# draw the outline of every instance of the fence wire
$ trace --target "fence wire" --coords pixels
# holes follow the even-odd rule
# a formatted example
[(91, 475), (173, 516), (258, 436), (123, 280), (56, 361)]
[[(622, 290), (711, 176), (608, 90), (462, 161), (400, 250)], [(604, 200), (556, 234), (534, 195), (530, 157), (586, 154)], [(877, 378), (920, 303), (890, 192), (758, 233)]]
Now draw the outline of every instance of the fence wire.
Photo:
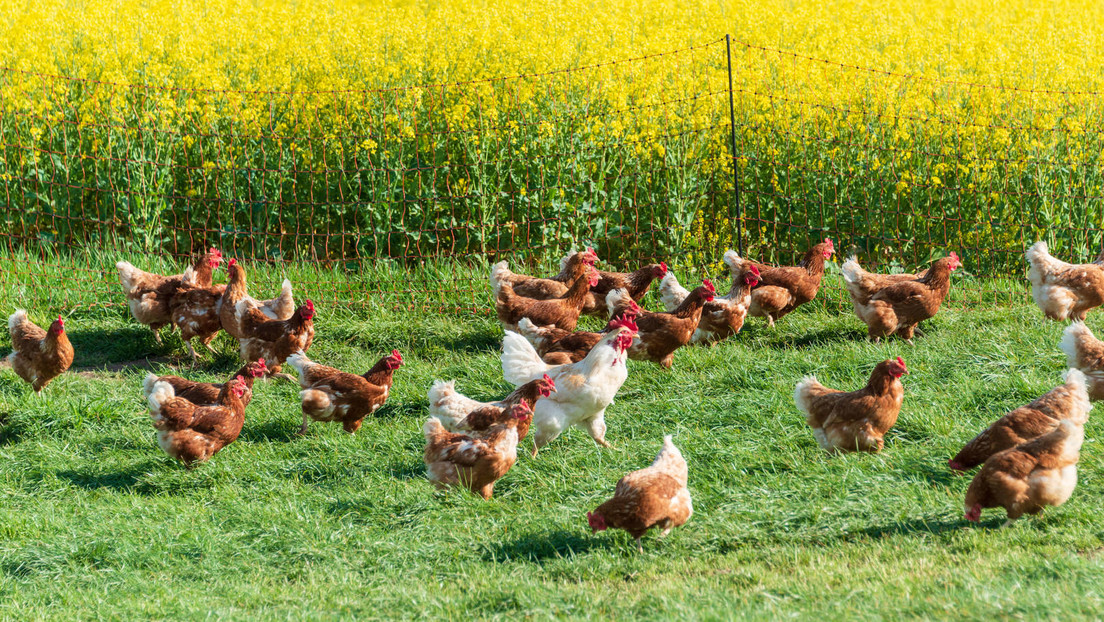
[[(594, 245), (606, 265), (622, 270), (660, 259), (694, 275), (715, 273), (724, 248), (743, 246), (749, 256), (773, 263), (795, 262), (813, 242), (832, 236), (842, 257), (855, 253), (869, 270), (915, 269), (954, 249), (964, 259), (967, 277), (958, 281), (952, 303), (966, 306), (1024, 299), (1022, 250), (1036, 239), (1047, 239), (1058, 257), (1089, 261), (1102, 245), (1101, 115), (1098, 93), (1028, 90), (871, 69), (733, 41), (731, 92), (725, 39), (678, 50), (584, 67), (466, 82), (386, 89), (297, 92), (189, 89), (106, 82), (0, 68), (0, 223), (0, 290), (17, 296), (34, 288), (60, 308), (122, 304), (113, 263), (122, 258), (151, 269), (181, 266), (198, 251), (217, 245), (228, 257), (273, 267), (250, 281), (261, 292), (289, 276), (300, 296), (327, 303), (489, 313), (485, 268), (503, 257), (522, 270), (548, 271), (568, 249)], [(640, 77), (660, 71), (692, 76), (693, 92), (669, 92)], [(836, 285), (823, 290), (829, 303), (843, 305), (847, 295)], [(742, 209), (736, 211), (735, 167)]]

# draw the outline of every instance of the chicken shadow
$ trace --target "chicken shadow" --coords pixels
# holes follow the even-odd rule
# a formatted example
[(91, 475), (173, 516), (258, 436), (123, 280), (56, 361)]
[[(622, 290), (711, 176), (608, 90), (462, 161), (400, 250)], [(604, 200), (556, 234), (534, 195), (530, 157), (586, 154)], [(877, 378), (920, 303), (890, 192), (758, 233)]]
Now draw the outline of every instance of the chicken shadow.
[(109, 489), (122, 492), (134, 492), (145, 495), (156, 494), (163, 494), (167, 491), (151, 485), (143, 479), (152, 469), (162, 467), (165, 463), (161, 460), (149, 459), (118, 471), (96, 474), (74, 470), (58, 471), (57, 476), (68, 481), (74, 486), (87, 490)]
[(961, 481), (967, 474), (957, 474), (949, 469), (945, 464), (938, 465), (922, 464), (912, 466), (911, 471), (919, 474), (926, 478), (932, 485), (945, 486), (951, 486), (957, 481)]
[(280, 420), (267, 421), (261, 424), (251, 423), (247, 420), (246, 424), (239, 434), (238, 440), (248, 443), (279, 442), (291, 442), (298, 438), (299, 423), (295, 422)]
[(452, 352), (479, 353), (485, 353), (489, 351), (499, 351), (501, 347), (502, 337), (495, 333), (484, 331), (471, 331), (460, 335), (438, 339), (438, 343), (442, 345), (444, 349)]
[(583, 535), (576, 531), (558, 530), (550, 533), (534, 533), (525, 535), (508, 542), (498, 543), (488, 547), (484, 555), (484, 561), (501, 562), (513, 560), (525, 560), (541, 564), (546, 560), (570, 557), (588, 552), (592, 548), (601, 544), (595, 538)]
[(845, 534), (841, 534), (840, 538), (844, 540), (850, 539), (856, 535), (862, 535), (873, 538), (882, 538), (896, 536), (911, 536), (919, 534), (927, 534), (936, 535), (961, 530), (967, 527), (968, 523), (962, 519), (940, 520), (932, 520), (919, 518), (883, 525), (876, 525), (856, 530), (850, 530)]
[(426, 478), (426, 466), (423, 462), (413, 463), (394, 463), (388, 466), (387, 471), (394, 479), (401, 480), (420, 480)]
[(772, 336), (767, 336), (768, 341), (767, 346), (773, 349), (786, 350), (801, 350), (825, 346), (833, 343), (848, 342), (858, 343), (868, 341), (868, 336), (865, 330), (857, 330), (841, 329), (833, 327), (792, 337)]

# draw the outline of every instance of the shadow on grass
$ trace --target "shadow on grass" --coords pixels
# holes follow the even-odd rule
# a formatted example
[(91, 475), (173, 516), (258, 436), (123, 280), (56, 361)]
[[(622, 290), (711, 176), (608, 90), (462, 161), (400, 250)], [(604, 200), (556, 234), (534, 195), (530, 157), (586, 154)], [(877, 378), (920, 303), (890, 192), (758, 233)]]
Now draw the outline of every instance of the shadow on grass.
[(539, 563), (549, 559), (568, 558), (588, 551), (595, 546), (604, 546), (596, 538), (584, 535), (575, 531), (559, 530), (551, 533), (538, 533), (528, 534), (508, 542), (499, 543), (489, 547), (484, 556), (484, 560), (502, 562), (521, 559)]
[(940, 520), (930, 520), (922, 519), (911, 519), (906, 521), (884, 525), (877, 525), (858, 530), (849, 531), (842, 535), (842, 539), (850, 539), (856, 535), (862, 535), (873, 538), (879, 538), (895, 536), (911, 536), (925, 533), (935, 535), (961, 530), (967, 527), (968, 523), (962, 519)]
[(911, 471), (920, 474), (928, 480), (932, 485), (949, 486), (965, 477), (967, 474), (957, 474), (944, 464), (935, 466), (928, 464), (920, 464), (909, 467)]
[(418, 480), (426, 478), (426, 466), (424, 462), (410, 463), (405, 463), (400, 462), (389, 465), (387, 471), (393, 478), (401, 480)]
[(291, 442), (298, 438), (296, 434), (300, 428), (299, 423), (281, 420), (273, 420), (260, 424), (249, 422), (248, 413), (246, 422), (237, 440), (248, 443), (271, 442)]
[(455, 352), (474, 352), (485, 353), (489, 351), (497, 352), (501, 348), (502, 337), (492, 332), (486, 331), (470, 331), (460, 335), (442, 338), (438, 342), (444, 349)]
[(164, 494), (166, 490), (148, 484), (141, 478), (153, 469), (164, 468), (166, 464), (165, 460), (155, 459), (149, 459), (118, 471), (94, 474), (87, 472), (71, 470), (57, 472), (58, 477), (68, 481), (74, 486), (88, 490), (109, 489), (126, 492), (136, 492), (140, 494)]

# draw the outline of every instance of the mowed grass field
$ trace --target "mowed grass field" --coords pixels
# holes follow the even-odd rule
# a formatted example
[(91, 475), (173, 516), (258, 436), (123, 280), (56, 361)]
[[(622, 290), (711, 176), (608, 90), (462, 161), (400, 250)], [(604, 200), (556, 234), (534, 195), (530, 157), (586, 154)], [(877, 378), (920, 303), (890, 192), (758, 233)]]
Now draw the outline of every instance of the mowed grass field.
[[(190, 473), (159, 450), (139, 389), (147, 368), (220, 381), (239, 366), (234, 342), (222, 335), (215, 344), (220, 353), (193, 371), (184, 366), (183, 348), (174, 336), (161, 346), (120, 307), (68, 312), (67, 328), (78, 352), (75, 367), (36, 398), (9, 368), (0, 373), (0, 618), (263, 619), (498, 619), (569, 617), (604, 619), (953, 618), (1090, 618), (1102, 611), (1104, 577), (1100, 423), (1088, 421), (1077, 490), (1066, 505), (1002, 530), (1003, 511), (987, 510), (979, 526), (963, 521), (962, 500), (970, 478), (951, 475), (945, 461), (990, 421), (1061, 383), (1065, 364), (1057, 345), (1063, 327), (1028, 306), (969, 311), (946, 310), (923, 328), (914, 348), (898, 341), (873, 345), (853, 314), (825, 308), (801, 309), (770, 330), (754, 319), (738, 337), (714, 347), (681, 350), (671, 371), (630, 360), (628, 380), (606, 415), (614, 450), (599, 449), (585, 434), (572, 429), (531, 460), (529, 439), (489, 503), (463, 491), (438, 493), (424, 477), (422, 450), (427, 388), (436, 378), (456, 378), (459, 389), (476, 398), (496, 398), (508, 392), (497, 357), (502, 331), (492, 317), (320, 305), (312, 359), (361, 372), (394, 347), (405, 353), (389, 402), (352, 437), (333, 425), (314, 423), (304, 438), (293, 437), (301, 419), (295, 384), (277, 380), (259, 384), (239, 440)], [(904, 408), (882, 454), (829, 457), (818, 448), (791, 399), (794, 383), (811, 372), (831, 387), (860, 388), (876, 362), (899, 354), (909, 363)], [(642, 555), (623, 532), (589, 533), (584, 514), (609, 496), (619, 476), (651, 463), (664, 434), (673, 434), (689, 465), (695, 515), (667, 538), (646, 537)], [(41, 287), (4, 303), (27, 307), (40, 323), (55, 313)]]

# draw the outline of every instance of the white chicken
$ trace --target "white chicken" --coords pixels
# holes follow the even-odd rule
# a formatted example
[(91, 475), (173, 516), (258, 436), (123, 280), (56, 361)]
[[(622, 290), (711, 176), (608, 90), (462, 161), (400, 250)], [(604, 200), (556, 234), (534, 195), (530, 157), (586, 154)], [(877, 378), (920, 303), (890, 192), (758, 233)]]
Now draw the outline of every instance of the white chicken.
[(503, 343), (502, 365), (505, 380), (517, 387), (547, 374), (554, 382), (558, 390), (550, 396), (540, 400), (534, 405), (534, 457), (540, 448), (555, 439), (567, 426), (572, 425), (584, 430), (601, 446), (610, 447), (605, 438), (606, 426), (603, 415), (627, 377), (627, 351), (637, 333), (635, 323), (631, 320), (611, 322), (611, 329), (582, 361), (561, 365), (550, 365), (544, 362), (530, 343), (523, 336), (508, 330)]

